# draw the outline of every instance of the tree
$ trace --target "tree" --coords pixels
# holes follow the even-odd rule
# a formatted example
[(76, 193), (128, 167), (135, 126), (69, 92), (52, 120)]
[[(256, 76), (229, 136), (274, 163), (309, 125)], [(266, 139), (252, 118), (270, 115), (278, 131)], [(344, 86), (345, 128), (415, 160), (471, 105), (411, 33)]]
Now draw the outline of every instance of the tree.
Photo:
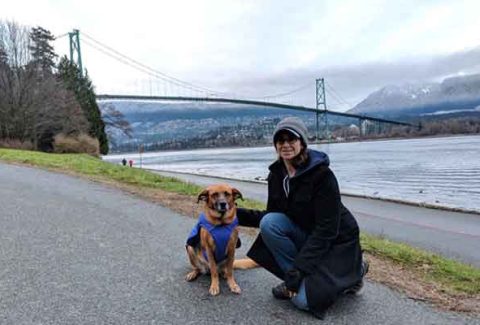
[(32, 59), (31, 64), (39, 73), (41, 77), (47, 75), (51, 75), (55, 66), (55, 59), (57, 58), (57, 54), (54, 51), (53, 46), (49, 43), (55, 40), (55, 38), (49, 31), (44, 29), (41, 27), (31, 28), (31, 31), (29, 35), (31, 40), (31, 45), (28, 47), (31, 52)]
[(66, 57), (62, 57), (57, 67), (58, 76), (62, 81), (67, 89), (73, 91), (78, 102), (83, 111), (86, 118), (89, 124), (89, 135), (98, 139), (100, 144), (100, 150), (101, 154), (107, 154), (109, 149), (107, 136), (105, 132), (105, 124), (102, 118), (100, 110), (96, 101), (96, 95), (91, 81), (87, 73), (83, 77), (80, 72), (80, 71), (76, 65), (68, 60)]
[(53, 138), (57, 133), (74, 134), (86, 132), (88, 125), (83, 113), (72, 92), (66, 89), (56, 78), (52, 70), (53, 59), (56, 55), (49, 43), (53, 38), (49, 32), (41, 28), (34, 29), (29, 33), (27, 28), (18, 25), (12, 22), (0, 22), (0, 139), (14, 139), (22, 142), (30, 142), (36, 150), (50, 151), (53, 147)]
[(73, 136), (88, 132), (89, 125), (80, 106), (77, 101), (73, 92), (66, 89), (53, 75), (44, 78), (42, 83), (38, 85), (38, 87), (33, 98), (33, 104), (32, 108), (28, 113), (30, 120), (27, 131), (30, 135), (35, 149), (47, 152), (53, 151), (53, 147), (54, 137), (58, 134), (64, 134), (68, 136)]
[(110, 103), (102, 107), (102, 114), (105, 125), (111, 129), (115, 129), (119, 130), (128, 137), (131, 138), (133, 131), (129, 122), (125, 118), (125, 117), (121, 112), (117, 110), (113, 104)]
[(25, 131), (28, 118), (27, 110), (32, 106), (32, 95), (35, 88), (34, 79), (30, 71), (25, 68), (29, 61), (29, 40), (27, 28), (20, 26), (13, 22), (8, 22), (0, 21), (0, 48), (1, 52), (0, 77), (0, 138), (17, 139), (21, 141), (27, 140), (29, 135)]

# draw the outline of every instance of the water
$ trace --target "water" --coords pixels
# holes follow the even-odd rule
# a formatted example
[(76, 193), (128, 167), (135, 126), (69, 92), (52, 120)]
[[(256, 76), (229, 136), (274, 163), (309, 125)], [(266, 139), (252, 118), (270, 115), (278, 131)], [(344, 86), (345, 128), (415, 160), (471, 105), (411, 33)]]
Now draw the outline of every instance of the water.
[[(341, 143), (309, 146), (312, 148), (324, 151), (330, 156), (331, 167), (338, 179), (342, 193), (401, 200), (417, 203), (423, 203), (480, 212), (480, 135), (451, 137)], [(142, 164), (144, 168), (159, 170), (215, 176), (245, 180), (266, 179), (269, 164), (277, 158), (273, 147), (230, 149), (209, 149), (169, 152), (146, 153), (142, 155)], [(139, 167), (139, 154), (105, 156), (105, 160), (118, 164), (123, 157), (134, 160), (137, 167)]]

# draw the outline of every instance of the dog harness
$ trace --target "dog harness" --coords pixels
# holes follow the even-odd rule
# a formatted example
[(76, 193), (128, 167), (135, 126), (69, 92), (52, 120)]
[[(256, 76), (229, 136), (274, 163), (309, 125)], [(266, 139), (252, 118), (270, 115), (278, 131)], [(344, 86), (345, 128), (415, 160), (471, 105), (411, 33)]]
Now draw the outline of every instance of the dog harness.
[[(215, 225), (210, 223), (206, 218), (205, 214), (201, 212), (199, 219), (197, 223), (193, 228), (187, 240), (187, 245), (197, 247), (200, 245), (200, 228), (203, 228), (208, 231), (214, 240), (215, 244), (215, 250), (214, 254), (215, 260), (218, 263), (226, 259), (227, 255), (227, 248), (228, 242), (235, 227), (239, 224), (236, 215), (233, 222), (229, 224)], [(204, 257), (208, 262), (208, 258), (205, 250), (202, 251)], [(238, 239), (236, 246), (238, 248), (240, 243)]]

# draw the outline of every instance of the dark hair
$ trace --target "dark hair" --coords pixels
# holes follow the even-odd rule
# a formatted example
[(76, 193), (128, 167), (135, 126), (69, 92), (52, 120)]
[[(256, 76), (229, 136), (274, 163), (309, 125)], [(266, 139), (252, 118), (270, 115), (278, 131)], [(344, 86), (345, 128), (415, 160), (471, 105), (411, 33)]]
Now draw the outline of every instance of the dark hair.
[(308, 161), (309, 157), (307, 148), (305, 147), (307, 146), (302, 146), (302, 148), (299, 154), (292, 159), (292, 165), (296, 168), (297, 168), (304, 164)]

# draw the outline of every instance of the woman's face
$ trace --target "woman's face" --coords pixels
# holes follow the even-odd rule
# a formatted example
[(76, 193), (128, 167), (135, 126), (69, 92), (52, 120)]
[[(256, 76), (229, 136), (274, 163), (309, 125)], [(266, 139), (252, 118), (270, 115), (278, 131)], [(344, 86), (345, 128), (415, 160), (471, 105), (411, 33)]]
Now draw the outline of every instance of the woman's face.
[(280, 133), (277, 137), (275, 144), (276, 151), (283, 160), (290, 160), (296, 157), (300, 153), (302, 148), (302, 144), (299, 138), (294, 136), (294, 135), (287, 131)]

